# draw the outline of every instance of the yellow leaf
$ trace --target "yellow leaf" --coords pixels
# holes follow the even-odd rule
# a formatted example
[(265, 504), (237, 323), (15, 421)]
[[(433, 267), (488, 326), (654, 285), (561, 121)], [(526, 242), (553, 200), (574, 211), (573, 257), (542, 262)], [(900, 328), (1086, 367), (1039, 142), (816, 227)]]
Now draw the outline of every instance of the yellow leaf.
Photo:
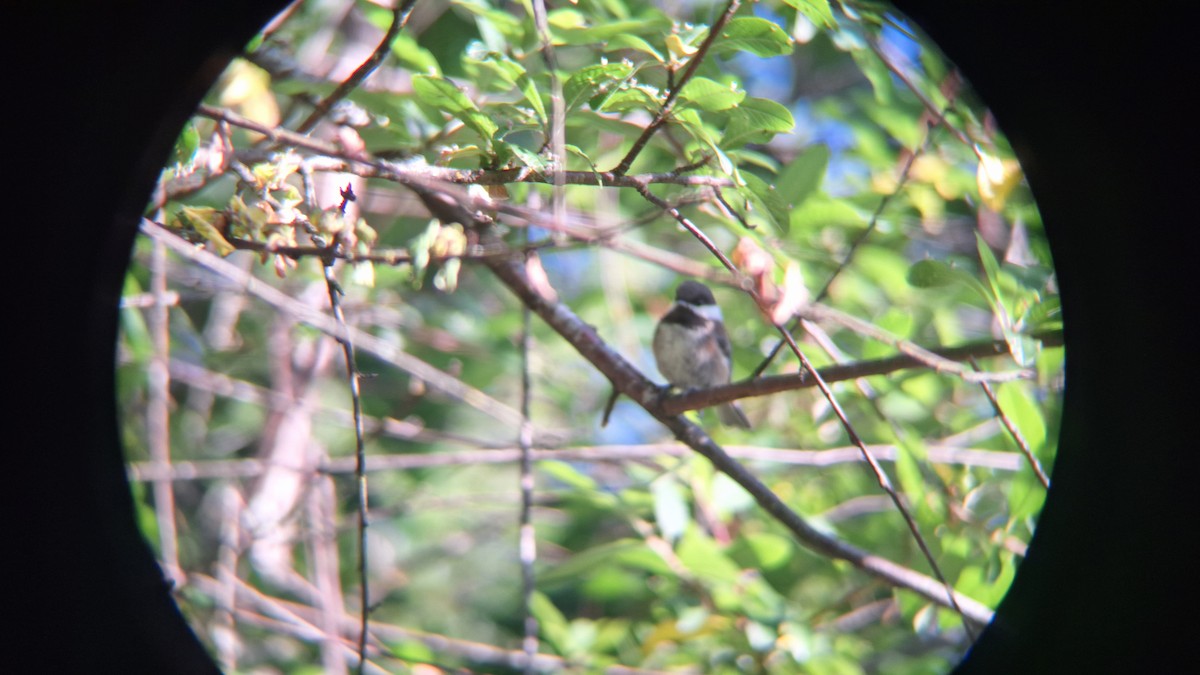
[(1001, 211), (1008, 197), (1022, 178), (1022, 174), (1019, 164), (1013, 159), (1002, 159), (981, 153), (981, 160), (977, 169), (977, 183), (982, 201), (990, 209), (997, 212)]
[(222, 77), (223, 87), (219, 96), (219, 101), (222, 106), (232, 107), (245, 117), (264, 125), (273, 127), (278, 125), (280, 120), (280, 111), (273, 93), (270, 89), (270, 74), (246, 60), (236, 59), (228, 67)]
[(213, 245), (219, 255), (225, 256), (237, 249), (225, 239), (221, 231), (227, 223), (227, 217), (223, 212), (211, 207), (194, 207), (184, 206), (179, 213), (181, 221), (199, 234), (209, 243)]
[(689, 46), (684, 44), (678, 35), (671, 34), (666, 37), (666, 45), (669, 51), (676, 60), (680, 60), (684, 57), (694, 55), (698, 50), (698, 48)]

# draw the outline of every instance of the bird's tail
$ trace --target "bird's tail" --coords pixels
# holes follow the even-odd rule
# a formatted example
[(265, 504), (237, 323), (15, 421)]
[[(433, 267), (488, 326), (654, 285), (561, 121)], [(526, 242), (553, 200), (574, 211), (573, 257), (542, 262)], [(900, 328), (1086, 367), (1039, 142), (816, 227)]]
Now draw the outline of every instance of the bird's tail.
[(751, 427), (749, 420), (741, 409), (736, 403), (731, 402), (717, 406), (717, 415), (721, 424), (727, 426), (733, 426), (748, 429)]

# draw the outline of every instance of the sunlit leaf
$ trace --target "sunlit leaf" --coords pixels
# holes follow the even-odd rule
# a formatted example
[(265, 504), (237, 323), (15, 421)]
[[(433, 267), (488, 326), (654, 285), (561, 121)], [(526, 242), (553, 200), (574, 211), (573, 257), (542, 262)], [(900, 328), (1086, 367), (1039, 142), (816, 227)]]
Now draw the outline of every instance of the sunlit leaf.
[(654, 500), (655, 521), (664, 539), (674, 541), (680, 537), (686, 529), (691, 520), (689, 508), (683, 492), (673, 477), (668, 475), (655, 481), (650, 485)]
[(701, 533), (695, 528), (689, 528), (679, 541), (676, 552), (680, 560), (690, 572), (701, 578), (713, 581), (731, 583), (737, 580), (740, 572), (739, 567), (725, 555), (711, 538)]
[(798, 10), (814, 24), (828, 28), (836, 27), (836, 23), (830, 6), (828, 0), (783, 0), (784, 3)]
[(729, 111), (729, 120), (721, 141), (721, 148), (734, 148), (750, 143), (766, 143), (777, 133), (790, 132), (795, 126), (794, 117), (786, 107), (772, 100), (748, 96), (742, 103)]
[(558, 26), (551, 33), (560, 44), (577, 45), (584, 45), (602, 42), (609, 39), (628, 34), (654, 35), (670, 28), (670, 20), (660, 13), (646, 18), (621, 21), (607, 21), (588, 26), (576, 26), (572, 27)]
[(729, 21), (721, 31), (718, 39), (714, 41), (712, 49), (715, 53), (721, 54), (739, 51), (744, 51), (762, 57), (785, 55), (791, 53), (795, 42), (774, 22), (758, 17), (738, 17)]
[(566, 649), (569, 632), (569, 624), (566, 618), (553, 602), (542, 593), (534, 592), (531, 601), (531, 612), (538, 622), (538, 626), (544, 639), (551, 645), (560, 650)]
[(1020, 166), (1014, 159), (1002, 159), (986, 154), (982, 154), (976, 173), (980, 197), (986, 206), (996, 212), (1003, 210), (1009, 196), (1017, 185), (1021, 182), (1023, 175)]
[(492, 52), (479, 59), (468, 57), (464, 58), (464, 67), (476, 77), (477, 84), (492, 91), (510, 91), (515, 88), (523, 94), (523, 100), (531, 106), (543, 124), (547, 120), (546, 111), (540, 94), (533, 80), (521, 64), (502, 54)]
[(574, 73), (563, 85), (563, 97), (568, 110), (574, 108), (598, 94), (606, 91), (615, 90), (616, 86), (633, 72), (633, 66), (627, 63), (617, 62), (606, 64), (599, 64), (588, 66)]
[(413, 91), (422, 102), (449, 113), (477, 132), (486, 145), (490, 146), (493, 134), (498, 130), (497, 125), (486, 115), (482, 113), (470, 99), (449, 80), (435, 76), (417, 75), (412, 78)]
[(614, 36), (608, 40), (604, 47), (604, 51), (632, 50), (648, 54), (661, 63), (665, 61), (660, 51), (642, 38), (631, 34), (620, 34)]
[(218, 254), (222, 256), (230, 255), (236, 248), (226, 240), (221, 230), (226, 226), (227, 218), (223, 211), (210, 207), (202, 207), (182, 206), (179, 212), (179, 219), (184, 225), (200, 234), (206, 241), (214, 246)]
[(1002, 411), (1015, 425), (1032, 451), (1039, 451), (1046, 441), (1047, 433), (1046, 424), (1042, 411), (1032, 398), (1034, 394), (1028, 383), (1016, 382), (998, 384), (996, 395)]
[(746, 96), (745, 92), (703, 77), (693, 77), (683, 88), (678, 95), (680, 100), (691, 103), (705, 111), (712, 112), (729, 109), (739, 104)]
[(398, 63), (415, 73), (437, 76), (441, 76), (441, 68), (435, 56), (428, 50), (420, 46), (410, 33), (401, 31), (396, 37), (391, 46), (391, 50)]

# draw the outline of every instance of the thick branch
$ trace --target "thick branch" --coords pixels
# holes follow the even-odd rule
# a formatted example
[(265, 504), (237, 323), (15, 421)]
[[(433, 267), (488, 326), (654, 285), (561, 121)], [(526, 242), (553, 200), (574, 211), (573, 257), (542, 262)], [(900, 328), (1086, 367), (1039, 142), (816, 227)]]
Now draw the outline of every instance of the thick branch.
[[(806, 371), (793, 374), (753, 378), (715, 387), (664, 397), (660, 403), (666, 414), (679, 414), (685, 411), (699, 409), (742, 398), (761, 396), (787, 391), (816, 387), (816, 379)], [(825, 367), (817, 370), (826, 383), (850, 380), (862, 377), (889, 374), (900, 370), (916, 368), (933, 368), (925, 358), (908, 354), (900, 354), (890, 357)], [(979, 357), (1001, 356), (1008, 353), (1007, 343), (1001, 340), (968, 343), (954, 347), (936, 348), (929, 351), (938, 358), (957, 362)], [(1000, 373), (974, 372), (971, 378), (984, 383), (990, 379), (1003, 381), (1017, 379), (1024, 376), (1023, 370)], [(1047, 346), (1062, 345), (1062, 331), (1049, 331), (1031, 336)]]
[(512, 292), (609, 379), (618, 390), (638, 403), (675, 434), (678, 439), (710, 460), (716, 468), (732, 478), (752, 495), (762, 508), (791, 531), (803, 545), (820, 554), (847, 561), (862, 570), (895, 586), (911, 590), (932, 601), (947, 607), (958, 606), (966, 618), (979, 625), (988, 624), (993, 613), (983, 605), (958, 593), (951, 599), (946, 587), (939, 581), (880, 557), (872, 555), (819, 531), (785, 504), (753, 474), (716, 444), (704, 431), (681, 416), (668, 414), (657, 401), (658, 388), (622, 357), (606, 345), (593, 328), (584, 322), (563, 304), (543, 298), (528, 281), (522, 266), (518, 260), (489, 259), (484, 262)]

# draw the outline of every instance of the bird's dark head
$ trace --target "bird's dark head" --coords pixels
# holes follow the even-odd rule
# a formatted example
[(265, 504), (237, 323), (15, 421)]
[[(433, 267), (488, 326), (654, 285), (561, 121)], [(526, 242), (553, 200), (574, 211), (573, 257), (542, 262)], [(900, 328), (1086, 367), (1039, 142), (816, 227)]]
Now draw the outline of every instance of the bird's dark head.
[(692, 280), (687, 280), (680, 284), (676, 290), (675, 301), (685, 303), (698, 307), (715, 305), (715, 299), (710, 289), (703, 284)]

